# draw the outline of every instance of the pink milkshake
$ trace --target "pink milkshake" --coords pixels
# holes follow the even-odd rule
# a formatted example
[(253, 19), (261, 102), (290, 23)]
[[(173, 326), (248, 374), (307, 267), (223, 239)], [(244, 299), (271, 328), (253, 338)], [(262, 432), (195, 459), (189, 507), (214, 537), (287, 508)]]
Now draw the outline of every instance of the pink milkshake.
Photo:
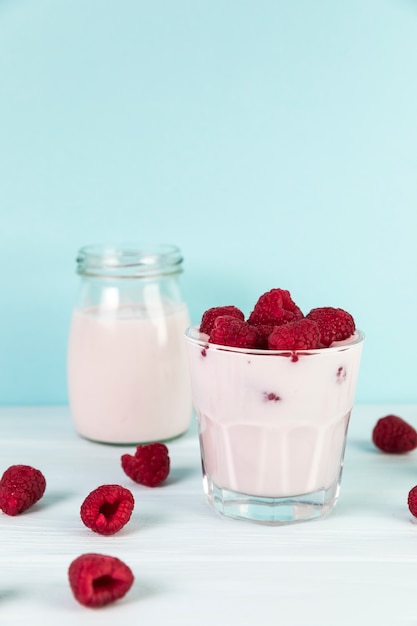
[(96, 309), (74, 311), (70, 336), (68, 359), (68, 378), (71, 411), (76, 429), (84, 437), (104, 442), (121, 443), (135, 443), (169, 439), (185, 432), (189, 426), (191, 414), (190, 391), (183, 334), (188, 322), (187, 308), (183, 307), (168, 314), (150, 317), (139, 308), (121, 309), (115, 313), (104, 314)]
[(353, 404), (364, 335), (359, 331), (345, 341), (333, 342), (330, 347), (306, 350), (279, 350), (231, 347), (208, 342), (208, 337), (195, 326), (186, 331), (194, 403), (198, 420), (203, 470), (203, 483), (208, 501), (217, 511), (226, 516), (273, 524), (293, 522), (321, 517), (332, 509), (338, 497), (348, 425)]
[(68, 387), (70, 408), (75, 428), (80, 435), (95, 441), (118, 444), (134, 444), (171, 439), (182, 434), (188, 429), (192, 413), (190, 382), (183, 335), (189, 321), (187, 306), (182, 300), (179, 285), (182, 257), (178, 248), (171, 245), (151, 245), (125, 244), (121, 245), (89, 246), (80, 249), (77, 261), (81, 279), (78, 301), (73, 313), (68, 350)]

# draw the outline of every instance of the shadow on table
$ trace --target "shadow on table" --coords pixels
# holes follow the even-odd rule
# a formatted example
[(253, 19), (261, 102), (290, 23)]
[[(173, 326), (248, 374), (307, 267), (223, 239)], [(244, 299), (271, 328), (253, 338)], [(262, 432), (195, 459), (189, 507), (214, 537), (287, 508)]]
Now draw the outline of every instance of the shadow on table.
[(13, 588), (9, 588), (1, 589), (0, 587), (0, 605), (8, 601), (14, 601), (23, 595), (21, 591), (17, 589)]
[(40, 501), (35, 504), (36, 508), (40, 509), (53, 506), (61, 503), (71, 499), (75, 497), (79, 497), (77, 492), (72, 492), (50, 491), (46, 490), (44, 495)]
[(175, 484), (182, 482), (193, 476), (201, 477), (201, 471), (200, 467), (172, 467), (169, 475), (165, 483), (166, 485)]
[(379, 453), (375, 446), (372, 442), (365, 439), (349, 437), (348, 434), (348, 446), (350, 449), (354, 449), (369, 453), (374, 453), (372, 452)]

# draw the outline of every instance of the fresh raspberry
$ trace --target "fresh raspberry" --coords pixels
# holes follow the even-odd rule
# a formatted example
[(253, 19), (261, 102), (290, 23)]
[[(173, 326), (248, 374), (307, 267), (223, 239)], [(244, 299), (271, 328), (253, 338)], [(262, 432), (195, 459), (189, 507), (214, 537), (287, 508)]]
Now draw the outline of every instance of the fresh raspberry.
[(214, 325), (215, 319), (220, 316), (228, 315), (241, 320), (244, 320), (244, 315), (242, 311), (233, 305), (228, 305), (230, 306), (216, 307), (211, 308), (204, 312), (199, 328), (200, 332), (210, 335)]
[(416, 486), (412, 488), (409, 492), (408, 497), (408, 507), (410, 511), (414, 517), (417, 517), (417, 484)]
[(79, 603), (90, 608), (100, 607), (113, 602), (123, 597), (130, 589), (134, 581), (134, 577), (130, 568), (122, 561), (116, 557), (93, 553), (86, 553), (76, 558), (70, 565), (68, 571), (69, 583), (74, 596)]
[(42, 497), (46, 488), (46, 481), (41, 471), (30, 466), (20, 464), (11, 466), (5, 471), (0, 481), (0, 509), (5, 513), (11, 516), (17, 515), (28, 509)]
[(351, 314), (340, 308), (326, 307), (312, 309), (305, 317), (316, 322), (319, 328), (320, 334), (320, 347), (328, 347), (335, 341), (340, 341), (348, 338), (354, 334), (355, 330), (355, 323)]
[(297, 321), (285, 324), (280, 326), (276, 326), (268, 339), (269, 349), (276, 350), (306, 350), (318, 348), (320, 335), (318, 328), (316, 323), (310, 320), (304, 318)]
[(80, 515), (84, 524), (93, 531), (103, 535), (110, 535), (114, 534), (127, 524), (131, 516), (134, 506), (134, 498), (130, 490), (116, 484), (107, 484), (98, 487), (90, 493), (85, 499), (80, 508)]
[(413, 450), (417, 447), (417, 433), (415, 429), (403, 419), (395, 415), (387, 415), (377, 421), (372, 433), (372, 438), (374, 445), (386, 453), (404, 453)]
[(257, 347), (259, 336), (257, 329), (253, 326), (242, 320), (226, 315), (215, 318), (214, 326), (209, 337), (209, 342), (215, 344), (241, 348), (253, 348)]
[(170, 460), (167, 445), (158, 442), (137, 446), (135, 455), (126, 454), (122, 455), (121, 460), (122, 467), (125, 473), (134, 481), (140, 484), (150, 487), (154, 487), (158, 485), (168, 477), (170, 469)]
[(249, 324), (259, 325), (264, 324), (280, 325), (300, 319), (304, 317), (302, 312), (292, 299), (289, 291), (277, 288), (269, 291), (260, 296), (255, 306), (248, 319)]

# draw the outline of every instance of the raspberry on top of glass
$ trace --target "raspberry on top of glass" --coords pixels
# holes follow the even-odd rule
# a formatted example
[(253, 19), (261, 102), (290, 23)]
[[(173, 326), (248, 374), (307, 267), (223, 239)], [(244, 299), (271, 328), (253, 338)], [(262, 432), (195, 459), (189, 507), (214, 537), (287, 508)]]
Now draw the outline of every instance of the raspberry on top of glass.
[(260, 296), (246, 321), (243, 311), (232, 305), (214, 307), (209, 309), (203, 314), (199, 329), (202, 334), (206, 335), (209, 343), (239, 348), (269, 350), (310, 350), (330, 347), (336, 342), (344, 341), (355, 335), (355, 322), (351, 314), (340, 308), (326, 306), (312, 309), (305, 315), (292, 299), (289, 291), (279, 288), (274, 288)]

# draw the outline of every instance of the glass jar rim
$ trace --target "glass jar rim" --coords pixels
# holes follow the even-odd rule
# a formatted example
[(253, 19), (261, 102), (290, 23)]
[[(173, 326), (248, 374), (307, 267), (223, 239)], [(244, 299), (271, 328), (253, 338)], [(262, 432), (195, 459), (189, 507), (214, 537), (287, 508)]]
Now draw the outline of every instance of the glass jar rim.
[(131, 242), (121, 243), (95, 244), (82, 246), (79, 250), (76, 260), (77, 264), (77, 272), (82, 275), (89, 276), (126, 278), (147, 277), (181, 273), (183, 259), (180, 249), (176, 246), (171, 244)]

